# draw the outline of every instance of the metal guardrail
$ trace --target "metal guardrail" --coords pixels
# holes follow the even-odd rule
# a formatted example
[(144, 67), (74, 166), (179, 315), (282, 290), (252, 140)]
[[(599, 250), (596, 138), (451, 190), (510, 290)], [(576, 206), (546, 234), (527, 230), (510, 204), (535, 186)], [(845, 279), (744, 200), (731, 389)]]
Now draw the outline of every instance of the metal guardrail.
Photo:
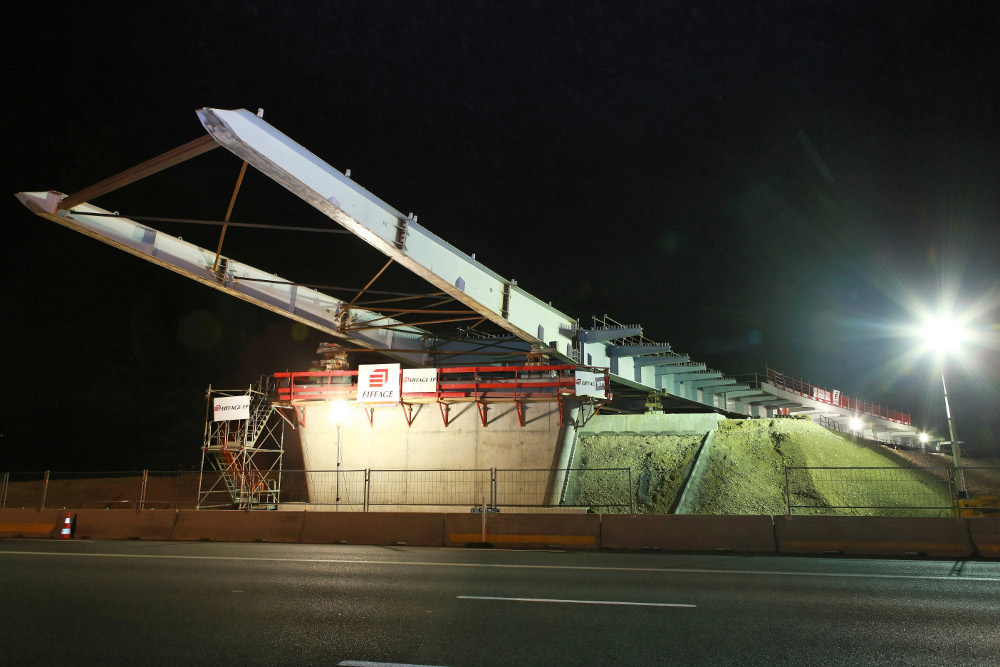
[(766, 371), (766, 381), (779, 388), (810, 399), (845, 409), (860, 415), (868, 414), (878, 418), (906, 425), (912, 425), (910, 414), (890, 409), (884, 406), (848, 396), (836, 391), (822, 388), (801, 380), (789, 377), (769, 367)]
[[(263, 478), (267, 483), (273, 473), (282, 505), (335, 506), (348, 510), (363, 511), (386, 507), (450, 506), (468, 508), (481, 505), (484, 495), (491, 508), (585, 507), (598, 511), (633, 512), (634, 508), (630, 469), (493, 469), (468, 470), (335, 470), (315, 471), (293, 470), (273, 471)], [(43, 472), (6, 472), (0, 478), (0, 507), (87, 509), (199, 509), (199, 486), (211, 485), (220, 472), (127, 471), (123, 472)], [(272, 508), (277, 504), (261, 496), (258, 504), (250, 503), (251, 508)], [(235, 503), (217, 504), (214, 508), (234, 507)]]

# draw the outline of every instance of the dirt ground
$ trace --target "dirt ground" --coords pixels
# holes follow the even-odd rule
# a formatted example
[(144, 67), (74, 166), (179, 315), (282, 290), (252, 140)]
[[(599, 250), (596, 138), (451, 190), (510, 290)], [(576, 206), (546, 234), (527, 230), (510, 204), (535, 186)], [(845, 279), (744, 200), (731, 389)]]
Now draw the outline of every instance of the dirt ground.
[[(708, 464), (702, 477), (691, 482), (695, 514), (763, 515), (785, 514), (790, 500), (794, 514), (891, 515), (946, 515), (951, 504), (946, 468), (951, 465), (950, 457), (895, 450), (881, 445), (859, 441), (829, 431), (806, 419), (750, 419), (723, 421), (705, 453)], [(631, 468), (637, 513), (667, 513), (675, 503), (686, 472), (704, 436), (657, 434), (602, 434), (579, 436), (577, 464), (582, 467)], [(974, 493), (1000, 495), (1000, 461), (969, 460), (963, 464), (991, 469), (966, 471), (967, 485)], [(917, 466), (939, 468), (935, 470), (917, 470)], [(786, 466), (789, 470), (786, 500)]]

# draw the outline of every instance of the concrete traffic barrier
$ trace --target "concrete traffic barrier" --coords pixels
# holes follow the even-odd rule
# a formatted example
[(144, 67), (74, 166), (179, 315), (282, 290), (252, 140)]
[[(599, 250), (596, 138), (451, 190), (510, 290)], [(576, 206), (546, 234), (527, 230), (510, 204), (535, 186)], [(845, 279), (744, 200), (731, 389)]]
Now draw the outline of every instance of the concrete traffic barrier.
[(940, 557), (960, 558), (972, 555), (974, 550), (965, 519), (952, 518), (899, 517), (781, 516), (774, 519), (778, 553), (841, 553), (849, 555), (882, 556), (924, 555)]
[(75, 536), (78, 538), (103, 539), (171, 540), (177, 516), (177, 510), (143, 510), (139, 511), (91, 509), (77, 511)]
[(390, 512), (371, 512), (365, 513), (312, 511), (305, 513), (301, 539), (301, 543), (318, 544), (331, 544), (336, 543), (382, 545), (404, 544), (410, 546), (442, 546), (445, 520), (442, 513)]
[[(487, 514), (487, 531), (486, 544), (514, 548), (535, 548), (552, 546), (583, 549), (595, 549), (600, 547), (601, 526), (599, 514)], [(482, 544), (482, 514), (454, 514), (445, 514), (445, 546), (464, 546)]]
[(1000, 518), (975, 518), (967, 520), (971, 540), (978, 555), (985, 558), (1000, 558)]
[(66, 510), (54, 510), (19, 509), (0, 509), (0, 537), (29, 538), (58, 538), (67, 512)]
[(674, 515), (673, 515), (604, 515), (601, 520), (601, 547), (615, 549), (638, 549), (653, 548), (666, 551), (685, 552), (702, 552), (722, 550), (744, 553), (775, 553), (777, 549), (771, 516)]
[(304, 512), (250, 511), (197, 510), (178, 510), (172, 536), (172, 540), (187, 541), (207, 540), (243, 542), (298, 542), (302, 532)]

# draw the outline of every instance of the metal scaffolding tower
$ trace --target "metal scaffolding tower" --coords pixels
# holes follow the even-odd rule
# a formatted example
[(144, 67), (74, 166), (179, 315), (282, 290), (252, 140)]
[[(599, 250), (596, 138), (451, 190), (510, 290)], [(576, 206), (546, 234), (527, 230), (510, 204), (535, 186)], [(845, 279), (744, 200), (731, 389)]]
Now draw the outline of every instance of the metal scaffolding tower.
[[(220, 390), (209, 387), (206, 394), (207, 404), (198, 499), (198, 508), (277, 509), (280, 495), (285, 420), (272, 405), (275, 391), (274, 378), (263, 375), (254, 385), (242, 390)], [(216, 419), (213, 407), (216, 399), (249, 395), (249, 417), (245, 419)]]

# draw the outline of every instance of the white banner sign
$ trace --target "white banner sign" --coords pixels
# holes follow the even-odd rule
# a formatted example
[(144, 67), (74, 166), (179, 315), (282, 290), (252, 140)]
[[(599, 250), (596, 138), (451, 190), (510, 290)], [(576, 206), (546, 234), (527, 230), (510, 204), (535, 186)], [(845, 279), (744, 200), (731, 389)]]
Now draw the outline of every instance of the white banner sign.
[(400, 402), (400, 364), (380, 364), (358, 365), (357, 402), (365, 404), (394, 404)]
[(243, 396), (229, 397), (221, 397), (213, 399), (214, 414), (213, 421), (217, 421), (249, 419), (250, 397), (248, 394)]
[(605, 398), (605, 375), (602, 373), (595, 373), (587, 371), (575, 370), (575, 376), (576, 396), (593, 396), (601, 398)]
[(437, 369), (404, 369), (402, 372), (402, 393), (433, 393), (437, 391)]
[(819, 388), (813, 387), (813, 398), (820, 401), (828, 403), (832, 402), (831, 401), (831, 396), (830, 392)]
[(833, 390), (833, 405), (838, 406), (840, 406), (840, 391), (838, 390)]

